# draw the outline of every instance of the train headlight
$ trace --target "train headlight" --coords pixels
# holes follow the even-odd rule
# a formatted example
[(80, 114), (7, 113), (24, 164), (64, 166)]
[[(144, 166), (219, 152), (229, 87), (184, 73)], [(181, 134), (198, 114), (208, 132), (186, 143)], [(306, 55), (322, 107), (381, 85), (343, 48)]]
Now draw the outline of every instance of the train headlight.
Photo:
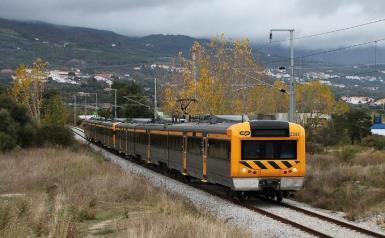
[(242, 168), (242, 173), (247, 173), (247, 169), (246, 168)]
[(298, 169), (297, 168), (293, 168), (292, 170), (294, 173), (298, 171)]

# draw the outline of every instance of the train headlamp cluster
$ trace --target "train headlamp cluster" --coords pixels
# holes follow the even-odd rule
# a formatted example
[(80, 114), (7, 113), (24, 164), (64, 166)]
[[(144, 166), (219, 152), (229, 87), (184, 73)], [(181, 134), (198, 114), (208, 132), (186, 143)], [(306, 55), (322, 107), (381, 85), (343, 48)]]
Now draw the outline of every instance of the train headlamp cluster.
[[(241, 169), (241, 171), (244, 175), (245, 174), (249, 173), (256, 174), (256, 171), (251, 170), (244, 167), (244, 168)], [(298, 169), (294, 167), (294, 168), (288, 170), (284, 170), (283, 172), (284, 174), (293, 173), (297, 173), (298, 171)]]

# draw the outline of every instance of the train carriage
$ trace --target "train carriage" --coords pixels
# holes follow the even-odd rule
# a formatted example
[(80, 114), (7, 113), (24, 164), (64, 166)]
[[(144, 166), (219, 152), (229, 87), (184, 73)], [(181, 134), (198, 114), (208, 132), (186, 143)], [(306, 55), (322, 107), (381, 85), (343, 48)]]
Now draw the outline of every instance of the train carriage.
[(270, 121), (266, 120), (245, 122), (219, 123), (189, 123), (169, 124), (147, 123), (125, 123), (87, 120), (85, 128), (86, 137), (127, 155), (131, 155), (151, 163), (179, 171), (183, 175), (197, 178), (203, 181), (222, 185), (236, 191), (255, 193), (262, 192), (271, 195), (272, 191), (277, 198), (281, 199), (282, 195), (290, 191), (296, 191), (302, 189), (305, 172), (305, 133), (303, 127), (297, 124), (281, 121)]

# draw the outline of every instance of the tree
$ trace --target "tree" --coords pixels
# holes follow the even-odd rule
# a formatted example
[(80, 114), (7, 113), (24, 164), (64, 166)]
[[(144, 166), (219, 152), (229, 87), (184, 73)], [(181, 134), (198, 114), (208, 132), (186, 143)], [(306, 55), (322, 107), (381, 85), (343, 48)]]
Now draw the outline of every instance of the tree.
[(44, 80), (46, 79), (45, 70), (47, 66), (46, 62), (39, 58), (37, 58), (33, 64), (30, 71), (26, 65), (21, 65), (17, 67), (14, 79), (9, 90), (9, 94), (19, 103), (25, 105), (29, 112), (31, 116), (38, 124), (40, 123), (41, 109), (43, 97), (44, 85)]
[(65, 126), (67, 117), (67, 112), (65, 108), (64, 104), (58, 92), (56, 91), (49, 91), (51, 92), (45, 94), (43, 98), (42, 115), (42, 119), (44, 124), (48, 125), (52, 125)]
[(348, 106), (345, 102), (341, 101), (337, 102), (331, 88), (327, 85), (321, 84), (319, 80), (315, 80), (310, 82), (296, 85), (296, 93), (297, 111), (305, 113), (310, 113), (310, 120), (307, 120), (305, 127), (306, 127), (306, 131), (307, 137), (310, 142), (319, 143), (325, 145), (332, 143), (333, 137), (327, 136), (333, 134), (333, 130), (329, 130), (334, 126), (321, 117), (321, 116), (325, 114), (332, 115), (339, 115), (349, 110)]
[(347, 112), (345, 112), (342, 116), (342, 121), (340, 118), (341, 127), (346, 128), (346, 130), (350, 139), (351, 144), (354, 144), (356, 142), (360, 142), (362, 138), (366, 137), (366, 136), (370, 135), (371, 118), (366, 111), (359, 109), (352, 109)]
[(16, 103), (16, 102), (6, 95), (4, 94), (0, 96), (0, 151), (9, 150), (13, 149), (16, 145), (25, 146), (33, 145), (36, 141), (35, 140), (37, 131), (37, 127), (35, 125), (31, 120), (25, 107)]
[(324, 84), (321, 84), (319, 80), (315, 80), (305, 84), (297, 84), (296, 89), (296, 98), (298, 111), (308, 113), (316, 114), (320, 114), (324, 113), (329, 114), (334, 113), (336, 108), (336, 103), (333, 92), (330, 87)]
[(6, 88), (1, 85), (0, 86), (0, 95), (4, 93), (6, 93)]
[(243, 40), (227, 41), (222, 34), (221, 36), (212, 39), (207, 45), (202, 45), (196, 41), (190, 50), (194, 60), (188, 60), (179, 53), (178, 60), (185, 70), (174, 82), (169, 82), (163, 89), (162, 98), (164, 111), (174, 114), (178, 109), (177, 99), (186, 98), (197, 98), (197, 103), (192, 103), (189, 109), (190, 114), (228, 114), (252, 112), (257, 113), (263, 110), (260, 104), (255, 104), (251, 103), (250, 97), (260, 96), (272, 88), (260, 87), (255, 85), (266, 79), (263, 67), (255, 62), (248, 39)]
[[(111, 88), (117, 89), (117, 104), (120, 105), (118, 112), (118, 117), (125, 117), (129, 118), (142, 117), (152, 117), (153, 113), (150, 108), (152, 106), (148, 99), (144, 94), (143, 90), (137, 83), (133, 82), (126, 82), (115, 80), (112, 85)], [(127, 100), (125, 97), (132, 99), (133, 100)]]
[[(192, 60), (188, 60), (179, 54), (177, 62), (185, 68), (180, 77), (166, 83), (162, 95), (163, 110), (175, 115), (179, 110), (176, 100), (182, 98), (196, 98), (198, 102), (192, 104), (189, 108), (189, 114), (237, 114), (246, 113), (250, 115), (275, 113), (288, 111), (288, 101), (287, 86), (284, 81), (268, 79), (265, 68), (254, 59), (248, 40), (227, 41), (222, 35), (213, 39), (206, 45), (195, 42), (191, 49)], [(296, 89), (297, 110), (300, 112), (311, 113), (317, 117), (322, 114), (330, 114), (342, 109), (342, 105), (336, 101), (330, 87), (317, 81), (313, 81), (309, 83), (297, 84)]]

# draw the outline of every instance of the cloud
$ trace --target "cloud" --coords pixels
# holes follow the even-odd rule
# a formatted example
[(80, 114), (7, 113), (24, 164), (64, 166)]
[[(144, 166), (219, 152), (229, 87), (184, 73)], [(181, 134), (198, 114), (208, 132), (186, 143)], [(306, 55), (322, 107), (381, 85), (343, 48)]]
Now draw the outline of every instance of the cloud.
[[(260, 0), (244, 0), (240, 1), (232, 0), (111, 0), (107, 1), (101, 0), (1, 0), (0, 5), (0, 17), (25, 20), (37, 20), (60, 24), (89, 27), (112, 30), (125, 35), (138, 36), (158, 33), (173, 34), (183, 34), (198, 37), (209, 37), (221, 33), (233, 38), (244, 37), (260, 42), (266, 42), (270, 28), (295, 28), (297, 36), (317, 33), (366, 22), (381, 18), (385, 9), (385, 2), (381, 0), (341, 0), (337, 1), (327, 0), (272, 0), (268, 1)], [(385, 22), (365, 27), (343, 32), (305, 40), (297, 41), (295, 45), (312, 48), (332, 47), (385, 37), (382, 32)], [(287, 34), (274, 34), (275, 39), (287, 39)]]

